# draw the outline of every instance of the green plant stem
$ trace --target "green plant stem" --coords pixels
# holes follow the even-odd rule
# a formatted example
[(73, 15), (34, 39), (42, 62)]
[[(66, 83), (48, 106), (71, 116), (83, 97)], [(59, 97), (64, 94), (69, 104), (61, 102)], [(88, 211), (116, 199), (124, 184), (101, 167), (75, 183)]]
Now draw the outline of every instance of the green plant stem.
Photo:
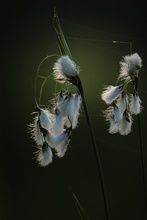
[(146, 185), (145, 170), (145, 165), (143, 153), (143, 149), (142, 138), (141, 127), (140, 116), (138, 113), (138, 117), (136, 118), (138, 118), (138, 122), (139, 134), (140, 148), (141, 159), (141, 163), (143, 175), (143, 183), (145, 195), (146, 209), (147, 207), (147, 192)]
[(95, 157), (96, 161), (99, 174), (100, 180), (102, 191), (103, 198), (104, 202), (104, 206), (106, 218), (106, 220), (110, 220), (108, 208), (108, 204), (107, 199), (105, 186), (104, 182), (103, 173), (102, 171), (100, 159), (97, 145), (93, 129), (91, 121), (89, 115), (85, 99), (83, 92), (81, 95), (82, 97), (83, 109), (84, 107), (85, 114), (87, 121), (91, 137), (92, 142), (93, 144), (95, 155)]

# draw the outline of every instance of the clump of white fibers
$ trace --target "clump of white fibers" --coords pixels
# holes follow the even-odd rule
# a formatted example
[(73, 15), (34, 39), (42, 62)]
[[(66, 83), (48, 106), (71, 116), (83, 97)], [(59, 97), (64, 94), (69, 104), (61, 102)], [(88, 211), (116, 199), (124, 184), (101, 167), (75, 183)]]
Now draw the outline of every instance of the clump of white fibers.
[(65, 155), (65, 151), (66, 152), (68, 147), (70, 143), (71, 135), (71, 128), (68, 129), (64, 132), (67, 133), (67, 137), (55, 147), (57, 157), (58, 156), (59, 157), (63, 157)]
[(69, 96), (68, 94), (66, 95), (62, 93), (64, 92), (59, 92), (55, 100), (54, 107), (53, 111), (54, 111), (53, 123), (52, 130), (53, 133), (58, 134), (62, 132), (64, 128), (65, 119), (67, 116), (66, 112), (68, 100), (69, 100)]
[(64, 123), (65, 123), (64, 119), (60, 114), (56, 113), (54, 116), (53, 123), (52, 131), (54, 134), (58, 134), (62, 132), (64, 128)]
[(138, 79), (139, 75), (139, 72), (142, 66), (142, 60), (138, 54), (139, 53), (135, 53), (131, 55), (124, 56), (122, 61), (120, 61), (120, 73), (118, 77), (118, 79), (123, 80), (130, 80), (128, 79), (134, 80), (136, 76)]
[(70, 94), (71, 93), (64, 95), (63, 93), (59, 94), (58, 93), (57, 99), (56, 106), (55, 104), (54, 111), (55, 113), (53, 121), (53, 125), (52, 129), (53, 133), (61, 133), (59, 132), (63, 130), (65, 124), (70, 122), (71, 125), (72, 123), (72, 129), (75, 129), (78, 123), (79, 112), (81, 107), (81, 95), (77, 92), (78, 93)]
[(39, 118), (41, 127), (47, 130), (49, 130), (52, 126), (52, 116), (48, 109), (40, 109), (39, 112)]
[(48, 132), (52, 126), (52, 116), (48, 109), (42, 109), (37, 107), (37, 112), (34, 112), (38, 114), (34, 117), (34, 121), (33, 123), (29, 125), (29, 130), (31, 134), (31, 138), (34, 140), (37, 145), (41, 145), (43, 144), (45, 139), (48, 134)]
[(106, 122), (110, 123), (109, 124), (109, 130), (108, 128), (109, 133), (113, 134), (118, 132), (120, 121), (121, 123), (121, 116), (118, 106), (114, 103), (113, 102), (113, 106), (109, 106), (105, 111), (103, 111)]
[(130, 105), (129, 109), (131, 113), (132, 114), (137, 115), (138, 113), (139, 115), (142, 109), (142, 107), (141, 102), (142, 102), (137, 92), (133, 92), (135, 93), (131, 94), (130, 101)]
[(123, 85), (118, 86), (114, 86), (110, 85), (106, 87), (105, 86), (103, 92), (101, 94), (101, 98), (104, 102), (105, 101), (106, 104), (110, 104), (115, 100), (116, 100), (120, 93), (121, 93), (123, 89)]
[(47, 143), (52, 147), (50, 148), (54, 148), (56, 150), (57, 154), (57, 156), (62, 157), (63, 157), (66, 151), (70, 141), (72, 128), (70, 127), (66, 129), (62, 132), (63, 133), (57, 134), (49, 133), (48, 140), (47, 138)]
[(81, 105), (81, 95), (78, 93), (74, 94), (73, 93), (70, 97), (70, 98), (68, 102), (67, 109), (67, 115), (72, 125), (72, 129), (75, 129), (77, 125), (78, 121), (79, 113)]
[(66, 130), (62, 131), (61, 133), (57, 134), (49, 133), (49, 135), (47, 139), (47, 141), (50, 145), (53, 149), (54, 148), (59, 145), (60, 145), (61, 142), (65, 141), (65, 140), (68, 136), (68, 132), (67, 134)]
[(56, 100), (57, 99), (55, 106), (55, 111), (57, 111), (57, 115), (58, 114), (63, 117), (66, 117), (67, 115), (67, 108), (68, 102), (70, 98), (70, 95), (69, 94), (65, 94), (62, 92), (60, 92), (57, 96)]
[(33, 123), (29, 125), (29, 130), (31, 134), (31, 138), (34, 140), (37, 145), (42, 145), (44, 141), (43, 133), (42, 133), (40, 129), (39, 116), (37, 116), (39, 115), (35, 116), (34, 121)]
[(118, 98), (116, 104), (117, 102), (117, 105), (122, 116), (122, 114), (126, 111), (124, 110), (128, 109), (129, 102), (128, 99), (128, 94), (126, 92), (122, 92)]
[(76, 77), (79, 73), (79, 68), (75, 63), (74, 61), (69, 58), (69, 56), (65, 55), (67, 56), (61, 56), (54, 64), (53, 68), (54, 72), (53, 71), (54, 75), (54, 79), (61, 83), (63, 83), (67, 81), (72, 81), (74, 77)]
[(38, 151), (36, 153), (36, 159), (39, 165), (44, 167), (45, 166), (49, 165), (53, 160), (53, 156), (52, 151), (48, 144), (46, 143), (48, 142), (44, 142), (43, 145), (38, 147)]
[(126, 110), (123, 115), (121, 122), (119, 126), (119, 133), (122, 135), (128, 135), (131, 131), (132, 122), (133, 122), (131, 114)]

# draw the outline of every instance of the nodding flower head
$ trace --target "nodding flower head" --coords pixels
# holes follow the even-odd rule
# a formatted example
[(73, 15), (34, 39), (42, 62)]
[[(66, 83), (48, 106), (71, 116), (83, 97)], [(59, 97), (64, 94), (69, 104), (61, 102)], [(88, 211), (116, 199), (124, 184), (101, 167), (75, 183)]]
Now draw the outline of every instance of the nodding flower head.
[(129, 112), (130, 110), (131, 114), (137, 115), (140, 114), (140, 113), (142, 109), (142, 107), (141, 102), (142, 102), (139, 96), (137, 91), (133, 91), (135, 92), (132, 94), (131, 93), (130, 101)]
[(71, 95), (69, 100), (67, 104), (67, 116), (71, 123), (72, 127), (72, 129), (75, 129), (78, 123), (79, 111), (80, 111), (81, 103), (81, 95), (77, 93)]
[(63, 142), (62, 140), (60, 143), (60, 144), (55, 147), (55, 150), (58, 157), (63, 157), (65, 155), (65, 151), (66, 152), (68, 147), (70, 143), (72, 132), (72, 127), (70, 127), (66, 129), (64, 133), (65, 133), (66, 137)]
[(126, 110), (123, 114), (123, 116), (121, 122), (119, 126), (119, 133), (122, 135), (128, 135), (131, 131), (132, 122), (133, 122), (131, 114)]
[(79, 66), (76, 65), (74, 61), (69, 58), (69, 56), (65, 55), (66, 56), (62, 56), (55, 62), (53, 67), (54, 79), (60, 83), (64, 83), (68, 81), (69, 82), (76, 86), (80, 92), (81, 93), (83, 93), (83, 90), (80, 78), (79, 77), (79, 73), (80, 69)]
[(116, 102), (121, 114), (123, 114), (126, 109), (128, 109), (129, 102), (128, 97), (127, 91), (126, 93), (125, 91), (121, 93), (117, 100), (117, 102)]
[(73, 82), (72, 81), (79, 73), (79, 68), (75, 63), (75, 62), (71, 60), (68, 56), (61, 56), (55, 63), (53, 67), (54, 72), (54, 76), (55, 80), (59, 81), (59, 82), (63, 83), (67, 81)]
[(39, 109), (38, 114), (39, 112), (39, 118), (40, 126), (44, 129), (49, 130), (52, 126), (52, 116), (48, 109)]
[(120, 73), (118, 77), (118, 79), (123, 80), (128, 80), (132, 79), (130, 80), (134, 81), (136, 77), (137, 79), (139, 76), (139, 72), (142, 66), (142, 60), (138, 54), (139, 53), (135, 53), (131, 55), (124, 56), (122, 61), (120, 61)]
[(105, 87), (102, 93), (101, 92), (101, 97), (103, 101), (105, 101), (106, 104), (110, 104), (117, 99), (120, 94), (122, 93), (124, 85), (116, 86), (108, 85), (110, 86)]
[(52, 126), (52, 116), (48, 109), (42, 109), (37, 106), (36, 108), (37, 112), (34, 112), (38, 114), (34, 117), (34, 119), (33, 123), (29, 125), (29, 130), (31, 134), (31, 138), (34, 140), (37, 145), (37, 146), (42, 145), (43, 145), (44, 142), (46, 138), (47, 135), (48, 137), (48, 133)]
[(82, 103), (81, 96), (78, 92), (73, 94), (70, 93), (65, 95), (66, 94), (60, 93), (58, 94), (56, 103), (54, 108), (55, 114), (54, 116), (53, 127), (52, 129), (54, 133), (59, 133), (62, 129), (63, 131), (64, 123), (68, 121), (70, 121), (71, 126), (72, 124), (72, 129), (76, 128), (76, 127), (78, 123), (79, 112), (81, 107), (81, 101)]
[(45, 142), (41, 145), (43, 146), (38, 146), (38, 151), (36, 153), (36, 159), (39, 165), (44, 167), (45, 166), (49, 165), (52, 161), (53, 160), (53, 156), (52, 151), (48, 144), (46, 143), (48, 142)]
[(44, 141), (44, 135), (42, 131), (41, 132), (40, 122), (39, 124), (38, 114), (36, 117), (35, 115), (34, 122), (29, 125), (29, 132), (31, 133), (31, 137), (35, 142), (37, 145), (42, 145)]
[(109, 133), (114, 134), (112, 133), (117, 133), (118, 131), (119, 125), (121, 121), (121, 116), (118, 106), (114, 103), (113, 102), (113, 106), (109, 106), (105, 111), (103, 111), (106, 122), (110, 123), (109, 124), (109, 130), (108, 128)]
[(70, 142), (72, 131), (72, 127), (68, 127), (70, 128), (67, 128), (59, 134), (57, 134), (49, 133), (49, 135), (47, 139), (46, 138), (47, 143), (52, 147), (50, 148), (54, 148), (56, 152), (58, 157), (63, 157), (65, 153)]

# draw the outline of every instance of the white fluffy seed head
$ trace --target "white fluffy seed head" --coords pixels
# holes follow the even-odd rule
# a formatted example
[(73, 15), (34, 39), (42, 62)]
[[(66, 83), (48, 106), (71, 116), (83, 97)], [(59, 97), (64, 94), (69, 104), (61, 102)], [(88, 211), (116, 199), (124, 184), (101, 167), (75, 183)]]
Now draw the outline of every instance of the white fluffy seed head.
[(113, 106), (113, 110), (112, 114), (114, 115), (115, 123), (119, 124), (121, 121), (121, 114), (119, 109), (117, 105), (115, 103)]
[(56, 134), (50, 133), (49, 136), (49, 142), (51, 147), (54, 148), (55, 148), (61, 144), (61, 143), (66, 142), (66, 141), (68, 137), (68, 133), (67, 133), (64, 131), (60, 132), (62, 133)]
[(122, 61), (120, 61), (120, 73), (118, 77), (121, 80), (126, 80), (130, 79), (134, 80), (136, 76), (138, 79), (140, 69), (142, 66), (142, 60), (138, 54), (139, 53), (135, 53), (131, 55), (124, 56)]
[(108, 130), (110, 134), (114, 134), (118, 132), (119, 124), (114, 121), (116, 120), (112, 117), (110, 118), (110, 122), (109, 129)]
[(57, 97), (57, 99), (55, 109), (56, 113), (62, 117), (66, 117), (67, 115), (67, 106), (70, 99), (70, 95), (68, 94), (66, 95), (62, 93), (59, 93)]
[(64, 142), (66, 143), (62, 143), (55, 148), (56, 154), (57, 156), (61, 158), (62, 157), (64, 156), (66, 152), (68, 147), (68, 143)]
[(38, 114), (34, 119), (34, 122), (33, 123), (29, 125), (29, 132), (31, 133), (31, 137), (35, 142), (37, 145), (42, 145), (44, 141), (44, 138), (42, 133), (40, 129), (39, 120)]
[(140, 113), (142, 109), (142, 105), (141, 104), (142, 102), (138, 94), (138, 93), (135, 92), (134, 94), (131, 94), (130, 99), (130, 104), (129, 109), (131, 113), (132, 114), (136, 115), (140, 114)]
[(38, 151), (36, 153), (36, 159), (38, 163), (38, 165), (43, 166), (43, 167), (49, 165), (53, 160), (53, 156), (52, 151), (48, 144), (45, 142), (44, 141), (43, 145), (38, 147)]
[(75, 63), (74, 61), (69, 58), (69, 56), (61, 56), (55, 63), (53, 67), (54, 72), (54, 76), (55, 80), (60, 81), (58, 82), (65, 83), (63, 82), (69, 81), (74, 77), (76, 77), (79, 73), (79, 68)]
[(51, 130), (50, 129), (52, 126), (52, 116), (50, 112), (48, 111), (50, 110), (44, 109), (40, 109), (39, 116), (40, 123), (41, 127), (47, 130)]
[(116, 100), (121, 93), (123, 89), (123, 85), (118, 86), (114, 86), (110, 85), (106, 87), (105, 86), (103, 92), (101, 94), (101, 98), (104, 102), (105, 101), (106, 104), (110, 104), (115, 100)]
[(51, 128), (51, 130), (54, 134), (58, 134), (62, 132), (64, 128), (64, 118), (61, 116), (57, 114), (54, 115), (52, 130)]
[(117, 103), (116, 103), (119, 109), (121, 114), (123, 114), (126, 109), (128, 109), (129, 102), (128, 99), (128, 94), (126, 92), (122, 92), (118, 98), (117, 101)]
[(117, 106), (117, 105), (114, 104), (114, 106), (109, 106), (104, 112), (104, 116), (106, 121), (109, 125), (109, 130), (108, 128), (109, 133), (113, 134), (118, 132), (118, 128), (121, 120), (121, 117), (119, 109)]
[(71, 137), (71, 127), (68, 128), (61, 133), (57, 135), (56, 135), (52, 133), (50, 133), (49, 138), (50, 146), (55, 149), (56, 153), (58, 157), (63, 157), (66, 151), (70, 141)]
[(119, 126), (119, 133), (122, 135), (127, 135), (131, 132), (132, 122), (133, 122), (132, 117), (130, 113), (126, 111), (126, 112), (123, 116), (121, 122)]
[(79, 113), (81, 105), (81, 96), (77, 93), (72, 95), (71, 96), (68, 102), (67, 109), (67, 116), (69, 119), (72, 125), (72, 129), (75, 129), (77, 125), (78, 121)]

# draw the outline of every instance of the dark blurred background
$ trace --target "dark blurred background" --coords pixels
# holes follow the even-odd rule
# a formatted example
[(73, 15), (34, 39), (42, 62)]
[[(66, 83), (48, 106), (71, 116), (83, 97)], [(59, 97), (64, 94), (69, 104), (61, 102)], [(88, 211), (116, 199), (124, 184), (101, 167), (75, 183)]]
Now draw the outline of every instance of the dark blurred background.
[[(0, 156), (0, 220), (7, 220), (17, 219), (26, 220), (39, 219), (48, 220), (80, 220), (69, 186), (71, 187), (82, 205), (90, 220), (105, 220), (103, 200), (97, 165), (84, 111), (80, 114), (78, 127), (73, 132), (71, 144), (64, 157), (60, 159), (55, 156), (52, 164), (44, 168), (38, 166), (34, 158), (34, 144), (28, 132), (28, 126), (33, 120), (31, 113), (35, 110), (34, 91), (34, 81), (39, 63), (47, 55), (58, 53), (58, 48), (52, 23), (54, 7), (56, 7), (65, 36), (75, 62), (79, 65), (81, 70), (80, 75), (84, 88), (86, 100), (97, 142), (105, 183), (111, 220), (147, 220), (147, 212), (143, 184), (143, 178), (139, 140), (138, 120), (135, 116), (131, 133), (127, 136), (122, 136), (118, 134), (110, 135), (107, 130), (108, 128), (102, 116), (102, 110), (108, 108), (100, 97), (104, 85), (114, 84), (119, 73), (119, 62), (123, 56), (130, 53), (129, 43), (114, 44), (113, 41), (131, 42), (133, 46), (133, 52), (138, 52), (144, 62), (139, 80), (139, 94), (142, 101), (143, 110), (140, 116), (141, 121), (142, 141), (146, 172), (147, 172), (147, 147), (146, 133), (147, 127), (146, 123), (147, 93), (147, 67), (146, 62), (147, 58), (146, 1), (137, 2), (131, 1), (55, 1), (40, 0), (38, 1), (6, 1), (1, 3), (1, 46), (2, 50), (1, 63), (1, 133)], [(45, 85), (42, 98), (42, 104), (47, 104), (53, 93), (52, 80)], [(54, 60), (45, 62), (41, 74), (50, 74)]]

